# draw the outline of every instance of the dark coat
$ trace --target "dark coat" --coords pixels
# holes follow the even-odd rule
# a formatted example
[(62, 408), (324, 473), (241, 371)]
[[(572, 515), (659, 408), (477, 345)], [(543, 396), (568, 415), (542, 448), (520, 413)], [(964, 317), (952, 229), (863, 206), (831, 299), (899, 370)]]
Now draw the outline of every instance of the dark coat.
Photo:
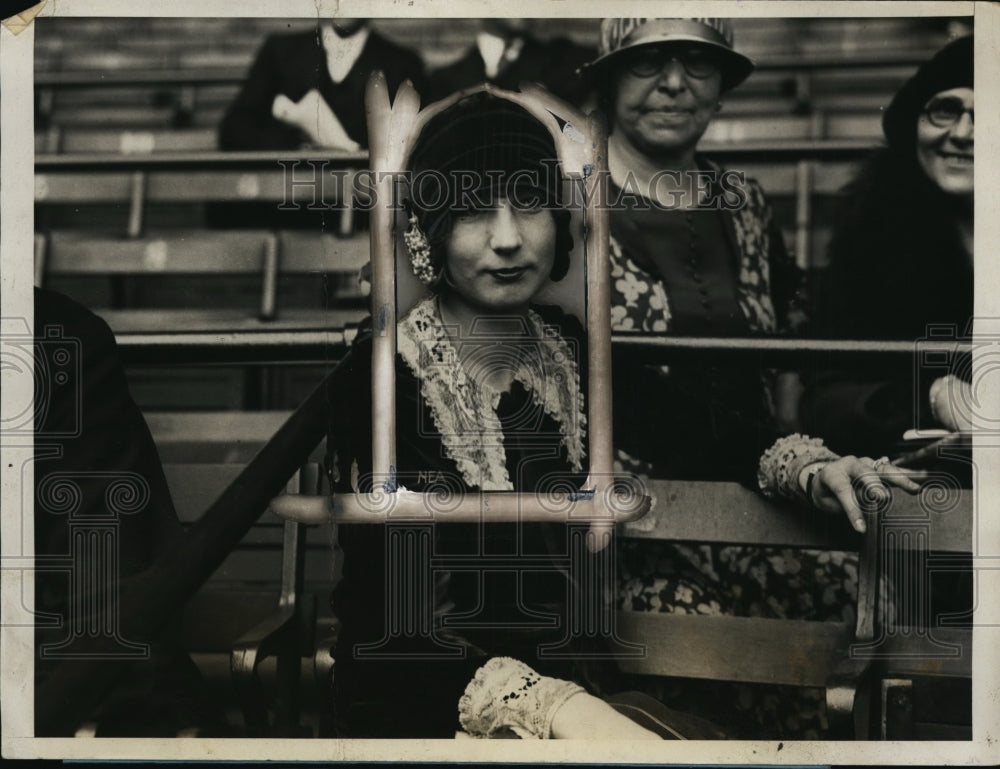
[(886, 149), (873, 158), (858, 179), (848, 187), (830, 248), (828, 274), (823, 291), (817, 291), (817, 332), (829, 338), (899, 340), (913, 342), (915, 355), (841, 364), (813, 372), (801, 407), (805, 430), (824, 438), (834, 451), (862, 455), (896, 454), (903, 431), (917, 427), (938, 427), (929, 414), (928, 391), (933, 380), (954, 370), (961, 374), (962, 363), (927, 366), (918, 356), (919, 340), (926, 338), (930, 326), (948, 326), (957, 337), (966, 336), (973, 309), (973, 265), (962, 247), (954, 217), (954, 203), (936, 189), (915, 166)]
[[(549, 570), (515, 573), (519, 559), (528, 554), (543, 558), (548, 552), (567, 553), (567, 526), (554, 524), (426, 524), (384, 523), (378, 515), (375, 523), (341, 526), (337, 537), (344, 552), (343, 576), (333, 595), (333, 609), (341, 624), (335, 654), (334, 699), (338, 729), (344, 737), (418, 737), (451, 738), (458, 728), (458, 700), (477, 669), (492, 656), (512, 656), (526, 662), (542, 674), (573, 678), (571, 659), (538, 659), (538, 643), (561, 641), (565, 624), (546, 627), (540, 616), (558, 617), (564, 610), (567, 594), (566, 575)], [(453, 460), (443, 453), (442, 439), (417, 379), (401, 357), (396, 358), (396, 467), (400, 483), (410, 490), (429, 493), (470, 491)], [(543, 489), (548, 480), (564, 490), (571, 479), (578, 488), (584, 477), (571, 471), (559, 443), (559, 426), (546, 414), (531, 435), (510, 431), (507, 424), (524, 425), (532, 422), (524, 415), (541, 407), (532, 404), (531, 392), (517, 386), (501, 398), (497, 412), (503, 424), (508, 471), (517, 490)], [(416, 633), (388, 635), (389, 579), (402, 580), (406, 594), (397, 600), (415, 600), (414, 579), (405, 579), (404, 559), (389, 557), (396, 537), (420, 537), (421, 527), (429, 530), (427, 543), (437, 555), (492, 556), (494, 569), (436, 571), (428, 595), (436, 607), (433, 637)], [(336, 489), (349, 492), (351, 465), (355, 461), (362, 490), (371, 467), (371, 336), (368, 332), (358, 337), (345, 364), (351, 368), (350, 408), (334, 408), (328, 449), (336, 453)], [(583, 330), (575, 317), (545, 313), (541, 317), (560, 328), (565, 339), (582, 340)], [(379, 644), (380, 657), (363, 659), (356, 646)], [(464, 611), (475, 618), (459, 625)]]
[[(515, 91), (522, 82), (540, 83), (553, 93), (574, 105), (579, 105), (588, 92), (585, 84), (576, 74), (576, 70), (585, 63), (594, 59), (596, 55), (595, 49), (579, 45), (565, 38), (560, 38), (549, 41), (540, 41), (529, 36), (525, 38), (525, 42), (518, 58), (500, 70), (492, 82), (499, 87)], [(457, 61), (433, 72), (430, 78), (431, 90), (429, 101), (436, 101), (456, 91), (486, 81), (485, 66), (477, 47), (473, 46)]]
[[(73, 584), (103, 585), (101, 577), (112, 572), (121, 583), (145, 570), (183, 534), (150, 431), (130, 393), (113, 334), (105, 322), (82, 306), (57, 292), (35, 289), (34, 310), (37, 392), (35, 416), (35, 557), (41, 560), (35, 584), (35, 610), (49, 616), (36, 627), (36, 687), (58, 666), (76, 664), (64, 654), (72, 650), (73, 626), (85, 626), (80, 593), (73, 593)], [(145, 657), (120, 662), (130, 667), (93, 713), (78, 712), (78, 723), (96, 721), (99, 736), (174, 736), (183, 728), (200, 727), (208, 734), (224, 734), (224, 726), (196, 667), (172, 637), (170, 627), (150, 645)], [(99, 532), (113, 545), (112, 563), (92, 555)], [(83, 557), (79, 542), (87, 541), (92, 558)], [(54, 654), (41, 654), (44, 647), (63, 647)], [(126, 647), (135, 639), (120, 639)], [(80, 582), (71, 579), (70, 567)]]
[(297, 103), (312, 88), (319, 91), (351, 138), (363, 146), (367, 147), (367, 131), (364, 104), (365, 88), (370, 72), (381, 69), (385, 74), (391, 95), (408, 78), (421, 94), (426, 90), (423, 64), (416, 54), (388, 40), (372, 30), (355, 65), (341, 83), (335, 84), (330, 77), (323, 48), (318, 31), (271, 36), (265, 42), (252, 65), (239, 94), (227, 111), (219, 130), (219, 147), (226, 150), (264, 150), (297, 149), (307, 139), (300, 130), (274, 118), (271, 113), (273, 99), (281, 93)]

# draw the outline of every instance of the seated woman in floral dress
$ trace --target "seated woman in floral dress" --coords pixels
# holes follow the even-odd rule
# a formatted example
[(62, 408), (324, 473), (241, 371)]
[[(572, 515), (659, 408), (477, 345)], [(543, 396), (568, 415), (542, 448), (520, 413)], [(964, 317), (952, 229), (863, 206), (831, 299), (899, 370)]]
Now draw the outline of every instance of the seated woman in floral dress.
[[(739, 337), (801, 334), (807, 320), (803, 275), (787, 250), (761, 185), (734, 169), (722, 169), (697, 151), (728, 93), (752, 74), (754, 62), (734, 48), (732, 27), (726, 19), (617, 19), (602, 20), (599, 57), (584, 70), (610, 120), (609, 155), (611, 216), (611, 316), (614, 333)], [(840, 459), (818, 441), (793, 434), (797, 412), (797, 374), (763, 371), (757, 359), (719, 359), (707, 352), (699, 361), (658, 366), (624, 346), (614, 358), (615, 442), (624, 469), (660, 478), (740, 482), (757, 487), (758, 458), (764, 452), (760, 487), (769, 495), (805, 498), (808, 478), (812, 505), (845, 511), (858, 527), (864, 517), (850, 493), (849, 478), (872, 474), (872, 460)], [(627, 610), (851, 621), (857, 588), (856, 557), (840, 553), (631, 539), (619, 543), (619, 602)], [(753, 699), (747, 690), (736, 697), (728, 690), (697, 697), (710, 709), (723, 702), (742, 711), (722, 721), (744, 736), (819, 737), (822, 718), (800, 718), (800, 703), (737, 706)], [(708, 683), (664, 682), (664, 700), (687, 708), (693, 692)]]

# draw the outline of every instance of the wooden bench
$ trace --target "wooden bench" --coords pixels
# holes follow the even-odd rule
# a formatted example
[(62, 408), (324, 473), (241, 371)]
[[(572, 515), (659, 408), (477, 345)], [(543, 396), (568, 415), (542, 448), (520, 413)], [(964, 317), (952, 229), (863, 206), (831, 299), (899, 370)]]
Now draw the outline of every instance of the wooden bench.
[[(658, 500), (652, 519), (625, 526), (622, 535), (631, 538), (860, 551), (859, 601), (856, 627), (837, 622), (819, 622), (731, 616), (708, 616), (620, 611), (617, 616), (620, 638), (646, 646), (646, 656), (620, 660), (620, 668), (630, 673), (825, 688), (832, 731), (839, 736), (886, 738), (888, 729), (880, 715), (888, 702), (879, 682), (938, 676), (971, 679), (971, 630), (962, 628), (882, 628), (880, 636), (875, 626), (878, 562), (889, 532), (919, 530), (928, 536), (892, 538), (911, 552), (921, 547), (944, 553), (971, 553), (971, 492), (951, 489), (940, 498), (894, 495), (893, 504), (863, 538), (839, 519), (777, 505), (738, 484), (653, 480), (648, 491)], [(971, 729), (958, 727), (950, 737), (971, 738)]]
[[(857, 535), (841, 517), (787, 509), (735, 483), (715, 482), (652, 481), (646, 490), (657, 501), (651, 516), (625, 525), (619, 535), (632, 538), (854, 551), (860, 554), (857, 624), (747, 617), (617, 611), (616, 639), (644, 652), (622, 655), (617, 662), (626, 673), (824, 688), (832, 737), (886, 739), (903, 732), (920, 739), (921, 730), (938, 739), (971, 739), (971, 727), (891, 723), (905, 719), (905, 708), (891, 708), (889, 695), (906, 689), (914, 679), (971, 679), (971, 628), (921, 628), (908, 625), (878, 627), (876, 619), (881, 563), (888, 541), (910, 552), (968, 553), (972, 548), (971, 491), (955, 489), (936, 490), (921, 498), (898, 494), (865, 536)], [(314, 502), (283, 496), (271, 508), (290, 518), (314, 516)], [(325, 644), (317, 653), (316, 667), (333, 666)], [(334, 518), (338, 525), (351, 524), (353, 517)], [(916, 527), (927, 537), (909, 537)]]
[[(318, 638), (327, 637), (334, 622), (328, 607), (330, 590), (337, 576), (333, 529), (329, 526), (307, 527), (265, 513), (180, 613), (180, 640), (220, 698), (230, 724), (251, 736), (316, 736), (325, 692), (316, 686), (311, 664)], [(162, 460), (172, 498), (181, 523), (190, 527), (236, 478), (250, 456), (266, 443), (290, 414), (286, 412), (154, 413), (146, 417)], [(288, 492), (315, 494), (321, 492), (325, 484), (319, 461), (323, 449), (319, 446), (311, 459), (289, 483)]]
[[(354, 233), (354, 181), (359, 170), (367, 166), (366, 152), (329, 152), (302, 154), (275, 152), (234, 153), (191, 149), (215, 140), (202, 129), (172, 132), (113, 132), (106, 135), (108, 153), (90, 152), (37, 155), (34, 197), (39, 214), (35, 226), (41, 230), (56, 228), (47, 223), (61, 207), (115, 206), (124, 216), (113, 217), (115, 222), (125, 219), (124, 234), (132, 239), (143, 236), (149, 208), (186, 209), (195, 213), (197, 225), (205, 221), (205, 204), (266, 204), (279, 211), (305, 211), (310, 205), (339, 211), (338, 233), (345, 237)], [(63, 141), (57, 128), (36, 139), (36, 145), (58, 145)]]
[[(70, 127), (63, 124), (53, 125), (36, 139), (36, 151), (47, 153), (94, 153), (136, 155), (164, 152), (214, 151), (217, 146), (216, 130), (212, 127), (180, 129), (155, 128), (165, 122), (161, 119), (146, 126), (141, 123), (130, 124), (127, 130), (109, 130), (102, 117), (103, 109), (89, 108), (94, 113), (92, 123), (88, 125), (83, 117)], [(104, 124), (101, 128), (95, 126)]]
[[(36, 164), (35, 199), (38, 206), (113, 204), (125, 212), (125, 235), (136, 239), (142, 236), (149, 206), (198, 206), (210, 202), (283, 204), (288, 201), (307, 206), (315, 192), (334, 205), (340, 204), (338, 231), (343, 237), (353, 233), (355, 212), (343, 194), (353, 169), (366, 167), (368, 158), (362, 153), (294, 158), (277, 153), (217, 153), (159, 152), (158, 134), (150, 134), (145, 155), (42, 155)], [(821, 262), (829, 237), (828, 206), (821, 202), (836, 196), (857, 171), (857, 161), (873, 150), (875, 139), (811, 141), (812, 134), (826, 130), (823, 115), (789, 118), (798, 126), (788, 138), (775, 137), (767, 119), (760, 126), (758, 140), (733, 143), (722, 122), (714, 142), (709, 134), (701, 149), (724, 168), (741, 171), (758, 180), (771, 200), (781, 207), (777, 218), (788, 226), (788, 241), (803, 268)], [(830, 118), (838, 125), (854, 119), (850, 115)], [(311, 179), (315, 167), (319, 187), (300, 183)], [(279, 160), (289, 167), (298, 159), (300, 163), (289, 174)], [(334, 179), (334, 170), (343, 177)]]
[[(367, 314), (357, 277), (359, 269), (368, 261), (368, 235), (341, 238), (315, 233), (275, 233), (251, 230), (221, 231), (170, 232), (161, 237), (126, 239), (87, 235), (75, 232), (55, 232), (36, 238), (35, 251), (36, 284), (43, 285), (54, 279), (76, 277), (161, 278), (167, 276), (187, 276), (198, 281), (191, 288), (200, 288), (205, 280), (241, 276), (257, 281), (255, 310), (218, 307), (227, 295), (226, 285), (217, 281), (215, 290), (201, 291), (202, 301), (216, 308), (96, 308), (116, 333), (164, 333), (203, 330), (221, 333), (252, 330), (341, 329), (358, 324)], [(279, 282), (286, 276), (323, 276), (334, 285), (328, 296), (340, 303), (339, 308), (279, 308)], [(184, 293), (179, 298), (193, 304), (199, 293)], [(238, 292), (229, 303), (247, 304)]]

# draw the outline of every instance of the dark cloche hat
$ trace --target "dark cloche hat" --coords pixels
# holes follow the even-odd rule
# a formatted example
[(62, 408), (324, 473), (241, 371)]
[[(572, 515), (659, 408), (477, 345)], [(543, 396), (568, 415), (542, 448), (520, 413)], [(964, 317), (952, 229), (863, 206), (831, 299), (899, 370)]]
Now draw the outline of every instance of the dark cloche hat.
[(952, 41), (921, 66), (896, 94), (883, 116), (883, 130), (890, 147), (901, 148), (915, 146), (917, 120), (926, 103), (937, 93), (959, 87), (973, 87), (974, 60), (973, 51), (973, 36), (969, 35)]

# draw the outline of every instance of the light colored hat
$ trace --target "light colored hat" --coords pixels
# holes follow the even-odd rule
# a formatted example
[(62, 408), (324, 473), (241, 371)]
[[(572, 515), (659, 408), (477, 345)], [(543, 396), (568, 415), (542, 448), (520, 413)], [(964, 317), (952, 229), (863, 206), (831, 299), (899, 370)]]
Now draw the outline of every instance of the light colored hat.
[(581, 74), (588, 76), (623, 52), (640, 46), (687, 42), (700, 44), (716, 50), (721, 55), (722, 81), (722, 90), (729, 90), (745, 80), (756, 67), (751, 59), (733, 50), (733, 30), (728, 20), (718, 18), (666, 19), (611, 18), (602, 20), (598, 58), (581, 68)]

